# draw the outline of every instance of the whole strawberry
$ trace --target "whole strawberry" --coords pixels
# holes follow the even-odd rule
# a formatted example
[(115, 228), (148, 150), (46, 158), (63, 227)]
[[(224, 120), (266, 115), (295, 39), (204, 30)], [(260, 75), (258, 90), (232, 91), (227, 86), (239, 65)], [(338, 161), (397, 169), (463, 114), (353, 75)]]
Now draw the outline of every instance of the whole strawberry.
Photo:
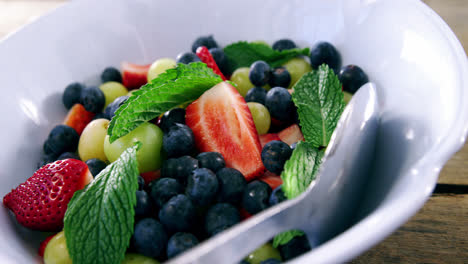
[(93, 178), (87, 166), (84, 162), (73, 159), (65, 159), (56, 161), (43, 166), (32, 175), (28, 180), (6, 195), (3, 199), (3, 204), (14, 213), (18, 222), (24, 226), (32, 229), (44, 231), (60, 231), (63, 226), (63, 220), (68, 203), (76, 191), (85, 187)]

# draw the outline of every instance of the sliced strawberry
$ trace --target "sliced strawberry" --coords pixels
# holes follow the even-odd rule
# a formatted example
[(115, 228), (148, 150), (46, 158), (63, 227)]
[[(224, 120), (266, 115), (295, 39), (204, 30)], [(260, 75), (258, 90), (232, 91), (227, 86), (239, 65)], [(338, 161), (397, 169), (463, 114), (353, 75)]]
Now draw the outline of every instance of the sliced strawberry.
[(161, 176), (160, 170), (155, 170), (157, 171), (151, 171), (143, 173), (140, 174), (140, 175), (145, 181), (145, 183), (146, 185), (150, 183), (150, 182), (160, 178)]
[(261, 158), (261, 146), (251, 113), (244, 99), (234, 87), (226, 82), (222, 82), (204, 93), (200, 98), (188, 106), (186, 110), (186, 123), (193, 131), (198, 149), (203, 152), (218, 152), (222, 154), (228, 167), (234, 168), (240, 171), (248, 181), (262, 174), (265, 170)]
[(259, 138), (262, 148), (269, 142), (272, 141), (276, 140), (280, 141), (278, 134), (274, 133), (267, 133), (269, 134), (260, 135)]
[(40, 244), (38, 251), (38, 255), (41, 257), (45, 256), (44, 255), (44, 252), (46, 247), (49, 242), (56, 234), (52, 235), (48, 237), (43, 241)]
[(206, 46), (201, 46), (196, 50), (196, 54), (200, 59), (205, 64), (214, 71), (215, 74), (217, 74), (225, 81), (227, 80), (223, 74), (220, 70), (214, 59)]
[(94, 113), (87, 111), (86, 110), (84, 106), (80, 104), (75, 104), (69, 111), (64, 121), (64, 124), (69, 126), (75, 129), (80, 136), (82, 132), (88, 123), (90, 123), (95, 115)]
[(296, 124), (294, 124), (290, 126), (279, 132), (278, 135), (281, 140), (282, 141), (290, 145), (299, 141), (304, 141), (304, 137), (299, 126)]
[(152, 65), (139, 65), (126, 62), (122, 62), (121, 66), (122, 68), (122, 82), (125, 87), (130, 90), (139, 88), (147, 83), (147, 75), (149, 68)]
[(24, 226), (32, 229), (44, 231), (58, 231), (62, 229), (64, 216), (68, 203), (76, 191), (81, 189), (93, 179), (86, 163), (73, 159), (65, 159), (56, 161), (43, 166), (32, 175), (28, 180), (6, 195), (3, 199), (3, 204), (14, 213), (18, 222)]
[(240, 213), (241, 220), (246, 220), (251, 217), (253, 216), (244, 209), (245, 208), (240, 208), (239, 211), (239, 215)]
[(269, 185), (272, 189), (273, 190), (275, 189), (283, 183), (283, 181), (280, 176), (268, 171), (266, 173), (260, 177), (259, 176), (259, 180), (263, 181)]

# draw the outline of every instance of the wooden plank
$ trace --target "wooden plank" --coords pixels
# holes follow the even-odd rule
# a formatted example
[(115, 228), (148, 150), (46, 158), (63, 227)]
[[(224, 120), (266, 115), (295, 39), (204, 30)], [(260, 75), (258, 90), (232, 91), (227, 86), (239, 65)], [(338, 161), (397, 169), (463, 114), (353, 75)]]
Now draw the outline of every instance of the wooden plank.
[(468, 185), (468, 144), (464, 144), (466, 145), (448, 161), (442, 170), (438, 181), (439, 183), (452, 184), (463, 184)]

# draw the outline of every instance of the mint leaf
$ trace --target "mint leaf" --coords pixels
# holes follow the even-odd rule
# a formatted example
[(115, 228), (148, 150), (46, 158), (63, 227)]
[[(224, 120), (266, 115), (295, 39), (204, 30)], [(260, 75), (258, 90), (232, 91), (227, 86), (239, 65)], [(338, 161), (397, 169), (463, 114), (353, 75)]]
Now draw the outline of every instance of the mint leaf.
[(73, 263), (111, 263), (120, 264), (124, 257), (134, 226), (134, 207), (136, 203), (136, 192), (138, 188), (137, 178), (139, 174), (136, 157), (136, 153), (139, 142), (137, 146), (126, 149), (117, 160), (108, 166), (96, 176), (94, 180), (82, 190), (76, 192), (68, 205), (64, 221), (64, 228), (67, 247)]
[(273, 242), (273, 247), (277, 248), (278, 246), (287, 244), (287, 243), (295, 237), (304, 235), (304, 233), (302, 231), (298, 230), (289, 230), (291, 231), (286, 231), (279, 234), (274, 237)]
[(298, 114), (300, 123), (305, 140), (311, 143), (316, 147), (326, 147), (330, 140), (331, 136), (344, 109), (345, 105), (343, 97), (342, 87), (337, 77), (334, 73), (327, 65), (323, 64), (315, 71), (304, 74), (303, 76), (293, 87), (294, 91), (292, 95), (293, 100), (298, 109)]
[(200, 97), (204, 92), (223, 80), (203, 63), (199, 62), (200, 63), (178, 64), (176, 68), (170, 69), (133, 93), (131, 97), (117, 110), (109, 125), (108, 132), (111, 142), (127, 134), (141, 124), (155, 118), (161, 114), (181, 104), (188, 104)]
[(298, 49), (299, 48), (294, 49), (279, 51), (273, 49), (269, 46), (261, 43), (249, 43), (245, 41), (241, 41), (229, 45), (224, 48), (224, 51), (229, 61), (229, 65), (232, 72), (239, 67), (249, 67), (254, 61), (262, 60), (268, 63), (272, 67), (278, 67), (292, 58), (296, 57), (300, 55), (309, 56), (310, 52), (310, 48)]

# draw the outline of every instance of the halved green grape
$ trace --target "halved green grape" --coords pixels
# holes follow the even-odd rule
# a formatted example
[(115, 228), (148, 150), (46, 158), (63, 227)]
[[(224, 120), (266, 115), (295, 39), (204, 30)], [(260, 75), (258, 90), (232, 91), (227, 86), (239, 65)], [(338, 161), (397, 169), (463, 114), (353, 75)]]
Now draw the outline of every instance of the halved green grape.
[(70, 257), (67, 249), (65, 236), (63, 230), (54, 236), (48, 243), (45, 249), (44, 254), (44, 264), (72, 264), (72, 261)]
[(149, 82), (154, 79), (160, 74), (165, 72), (167, 70), (176, 67), (176, 62), (174, 59), (168, 58), (163, 58), (156, 60), (150, 67), (147, 76), (148, 82)]
[(249, 90), (255, 86), (250, 82), (249, 75), (249, 71), (251, 70), (247, 67), (242, 67), (237, 69), (233, 72), (233, 73), (230, 80), (236, 84), (238, 84), (236, 88), (244, 98), (248, 91)]
[(304, 74), (308, 72), (312, 71), (312, 69), (310, 65), (304, 58), (298, 57), (290, 60), (284, 64), (283, 65), (289, 72), (291, 77), (291, 81), (289, 87), (287, 88), (291, 88), (302, 76)]
[(162, 130), (157, 126), (151, 123), (146, 123), (141, 124), (141, 125), (126, 135), (116, 140), (111, 144), (109, 140), (109, 135), (106, 135), (104, 142), (104, 151), (107, 158), (111, 163), (118, 159), (123, 151), (132, 146), (138, 141), (142, 144), (140, 148), (137, 152), (137, 157), (139, 172), (142, 173), (150, 171), (154, 171), (160, 168), (163, 158), (161, 154), (163, 134)]
[(270, 244), (272, 243), (266, 243), (258, 248), (247, 256), (245, 260), (251, 264), (260, 264), (262, 261), (273, 258), (282, 261), (281, 256), (279, 251)]
[(267, 108), (263, 105), (259, 103), (253, 102), (248, 102), (247, 104), (251, 112), (255, 125), (257, 131), (259, 135), (262, 135), (267, 133), (270, 127), (271, 123), (271, 119), (270, 114)]
[(158, 264), (160, 263), (156, 260), (152, 258), (142, 255), (134, 253), (127, 253), (124, 258), (124, 259), (121, 264)]
[(106, 82), (99, 86), (99, 89), (104, 93), (105, 99), (105, 104), (104, 108), (111, 103), (117, 98), (121, 96), (127, 95), (128, 91), (125, 86), (124, 87), (121, 83), (115, 82)]
[(95, 158), (99, 159), (103, 161), (108, 161), (104, 152), (104, 146), (103, 142), (107, 134), (107, 129), (109, 124), (109, 120), (103, 118), (94, 120), (87, 125), (83, 131), (80, 137), (78, 145), (78, 153), (81, 160), (85, 161), (90, 159)]
[(344, 101), (347, 105), (348, 104), (350, 100), (351, 100), (353, 95), (351, 93), (344, 91)]

